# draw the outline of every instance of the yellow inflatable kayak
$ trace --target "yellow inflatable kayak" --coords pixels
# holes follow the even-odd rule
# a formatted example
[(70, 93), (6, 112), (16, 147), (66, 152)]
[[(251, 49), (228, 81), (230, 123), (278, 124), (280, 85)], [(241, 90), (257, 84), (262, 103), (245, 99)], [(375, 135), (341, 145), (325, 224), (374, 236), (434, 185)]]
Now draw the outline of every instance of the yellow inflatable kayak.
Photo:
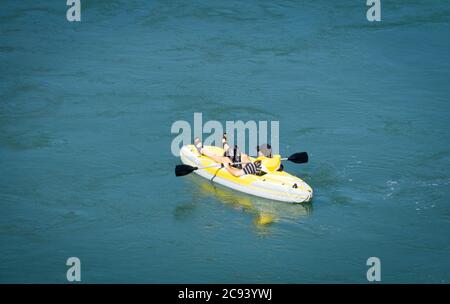
[[(261, 176), (251, 175), (244, 175), (239, 177), (235, 177), (225, 169), (208, 157), (199, 154), (193, 144), (182, 147), (180, 151), (180, 157), (183, 164), (196, 167), (205, 167), (217, 164), (217, 167), (212, 167), (193, 171), (197, 174), (205, 178), (218, 183), (232, 189), (260, 197), (273, 200), (294, 203), (298, 203), (307, 202), (311, 200), (313, 196), (313, 191), (311, 187), (301, 179), (282, 171), (277, 171), (269, 172)], [(211, 151), (218, 155), (223, 155), (224, 151), (222, 148), (211, 146), (204, 146), (203, 148)]]

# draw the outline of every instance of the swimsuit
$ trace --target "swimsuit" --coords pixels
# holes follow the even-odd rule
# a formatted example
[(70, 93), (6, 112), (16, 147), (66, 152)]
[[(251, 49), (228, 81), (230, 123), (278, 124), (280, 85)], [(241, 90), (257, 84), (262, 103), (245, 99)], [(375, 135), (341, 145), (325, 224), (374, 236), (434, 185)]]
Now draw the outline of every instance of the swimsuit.
[(260, 174), (261, 170), (261, 163), (260, 161), (256, 161), (253, 163), (248, 163), (244, 166), (243, 170), (245, 174), (256, 174), (254, 175)]

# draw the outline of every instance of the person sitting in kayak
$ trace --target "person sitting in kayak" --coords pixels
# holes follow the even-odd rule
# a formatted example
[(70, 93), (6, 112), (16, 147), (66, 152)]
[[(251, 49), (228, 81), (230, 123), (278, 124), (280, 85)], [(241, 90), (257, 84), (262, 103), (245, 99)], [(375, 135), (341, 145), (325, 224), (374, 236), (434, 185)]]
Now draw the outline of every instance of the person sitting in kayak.
[[(224, 155), (217, 155), (213, 152), (203, 149), (203, 145), (198, 137), (195, 137), (194, 144), (199, 154), (204, 155), (210, 158), (216, 162), (222, 164), (232, 175), (237, 177), (249, 174), (259, 175), (261, 172), (261, 161), (259, 160), (252, 162), (247, 154), (240, 152), (236, 145), (232, 150), (226, 141), (226, 133), (222, 140), (223, 147), (225, 151)], [(232, 167), (231, 164), (235, 164)]]
[[(279, 171), (283, 171), (284, 167), (281, 163), (281, 159), (280, 155), (272, 155), (272, 148), (270, 144), (263, 144), (257, 147), (257, 151), (258, 155), (256, 161), (261, 161), (261, 170), (260, 170), (263, 174), (268, 172)], [(228, 157), (235, 163), (241, 163), (241, 157), (239, 149), (235, 145), (234, 150), (230, 148), (227, 142), (227, 136), (224, 132), (222, 140), (223, 149), (225, 150), (224, 156)], [(232, 165), (232, 166), (239, 169), (243, 169), (241, 165), (242, 164)], [(248, 156), (244, 154), (244, 159), (249, 159)]]
[(280, 155), (272, 155), (272, 148), (270, 144), (262, 144), (264, 145), (257, 146), (258, 158), (256, 159), (262, 160), (262, 168), (263, 170), (268, 172), (279, 171), (283, 171), (284, 167), (281, 163), (281, 159)]

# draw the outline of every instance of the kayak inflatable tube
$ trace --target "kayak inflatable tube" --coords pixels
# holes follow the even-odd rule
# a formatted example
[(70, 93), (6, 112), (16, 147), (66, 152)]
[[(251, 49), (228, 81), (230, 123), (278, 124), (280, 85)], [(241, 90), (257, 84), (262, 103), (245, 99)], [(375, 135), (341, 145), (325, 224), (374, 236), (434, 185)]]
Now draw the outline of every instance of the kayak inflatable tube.
[[(182, 146), (180, 153), (181, 160), (184, 164), (200, 168), (217, 164), (217, 167), (194, 170), (195, 173), (207, 179), (215, 182), (232, 189), (252, 195), (272, 200), (293, 203), (298, 203), (309, 202), (313, 196), (313, 191), (311, 187), (301, 179), (283, 171), (278, 171), (270, 172), (261, 176), (251, 175), (245, 175), (238, 177), (234, 176), (211, 159), (198, 153), (196, 148), (192, 145)], [(204, 149), (212, 151), (218, 155), (223, 155), (224, 151), (222, 148), (211, 146), (204, 146)], [(251, 158), (252, 162), (255, 159)]]

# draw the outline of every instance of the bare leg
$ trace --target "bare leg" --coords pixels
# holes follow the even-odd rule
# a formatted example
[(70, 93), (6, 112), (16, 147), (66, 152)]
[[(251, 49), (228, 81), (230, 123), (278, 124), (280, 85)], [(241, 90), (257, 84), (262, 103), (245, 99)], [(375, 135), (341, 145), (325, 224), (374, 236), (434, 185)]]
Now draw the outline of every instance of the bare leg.
[(224, 164), (227, 171), (231, 173), (234, 176), (238, 177), (244, 175), (244, 171), (241, 169), (234, 168), (228, 165), (232, 163), (231, 159), (227, 157), (217, 155), (212, 152), (202, 149), (202, 154), (214, 160), (215, 162)]
[[(232, 162), (230, 158), (223, 156), (216, 155), (215, 153), (207, 150), (203, 148), (199, 139), (200, 138), (196, 138), (194, 142), (195, 145), (199, 153), (210, 158), (216, 162), (219, 163), (224, 164), (224, 165), (228, 172), (229, 172), (234, 176), (238, 177), (243, 175), (245, 174), (243, 170), (241, 169), (234, 168), (229, 166)], [(249, 163), (250, 161), (249, 157), (245, 154), (241, 154), (241, 161), (244, 163)], [(224, 145), (228, 146), (225, 139)]]
[(225, 151), (226, 151), (230, 148), (227, 142), (227, 134), (225, 133), (223, 133), (222, 142), (222, 146)]
[(214, 153), (210, 151), (205, 150), (207, 149), (202, 149), (202, 154), (212, 159), (216, 162), (225, 164), (226, 163), (232, 163), (232, 162), (229, 157), (219, 156)]

